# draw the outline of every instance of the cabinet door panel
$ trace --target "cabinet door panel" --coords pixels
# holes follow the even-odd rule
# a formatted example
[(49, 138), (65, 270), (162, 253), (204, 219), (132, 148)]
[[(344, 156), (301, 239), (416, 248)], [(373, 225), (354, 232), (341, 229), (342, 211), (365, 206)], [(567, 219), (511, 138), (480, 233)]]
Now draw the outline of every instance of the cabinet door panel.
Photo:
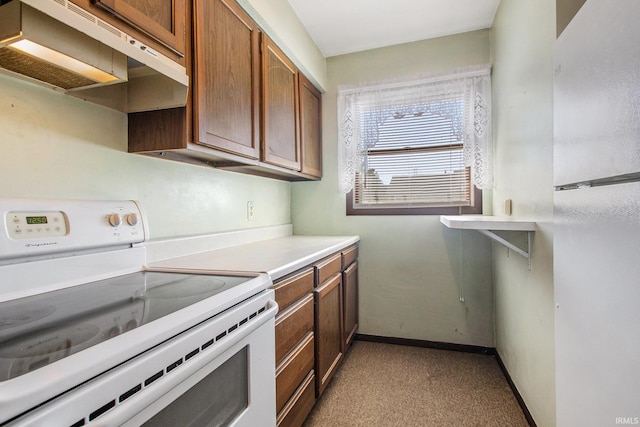
[(93, 0), (94, 4), (111, 13), (123, 21), (147, 35), (180, 56), (184, 57), (186, 46), (186, 29), (185, 24), (186, 0)]
[(342, 285), (341, 274), (338, 273), (314, 291), (316, 310), (315, 324), (316, 328), (316, 370), (318, 378), (317, 385), (317, 398), (321, 395), (335, 372), (343, 355), (343, 343), (342, 334), (343, 330), (342, 319)]
[(345, 349), (352, 341), (358, 329), (358, 262), (354, 261), (343, 273), (344, 311), (344, 341)]
[(299, 73), (300, 112), (301, 166), (301, 172), (320, 178), (322, 175), (322, 157), (321, 116), (321, 94), (305, 76)]
[(263, 35), (262, 61), (263, 59), (263, 161), (272, 164), (300, 171), (300, 152), (298, 130), (298, 75), (297, 68), (269, 38)]
[(259, 50), (259, 29), (253, 20), (234, 2), (221, 0), (200, 0), (196, 2), (195, 35), (195, 67), (196, 129), (198, 129), (198, 143), (255, 159), (259, 157), (258, 133), (259, 129), (259, 91), (260, 73)]

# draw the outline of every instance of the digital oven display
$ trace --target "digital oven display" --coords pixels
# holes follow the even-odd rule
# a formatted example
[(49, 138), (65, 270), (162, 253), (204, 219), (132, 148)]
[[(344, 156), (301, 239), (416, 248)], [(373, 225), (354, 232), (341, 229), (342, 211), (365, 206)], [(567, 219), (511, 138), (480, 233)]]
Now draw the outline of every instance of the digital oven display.
[(26, 216), (26, 222), (28, 225), (47, 224), (47, 217), (45, 216)]

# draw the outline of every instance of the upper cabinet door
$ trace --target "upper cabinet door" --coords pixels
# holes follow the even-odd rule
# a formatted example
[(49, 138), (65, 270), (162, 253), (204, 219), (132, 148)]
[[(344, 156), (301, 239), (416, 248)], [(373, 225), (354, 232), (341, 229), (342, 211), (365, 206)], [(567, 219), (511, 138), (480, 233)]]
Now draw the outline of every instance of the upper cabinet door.
[(91, 0), (95, 5), (109, 12), (139, 31), (145, 34), (180, 57), (184, 57), (186, 50), (186, 0)]
[(270, 164), (300, 171), (300, 145), (298, 129), (298, 72), (296, 67), (272, 41), (263, 34), (262, 51), (263, 77), (263, 134), (262, 161)]
[(219, 0), (196, 0), (195, 5), (195, 51), (194, 106), (197, 143), (209, 146), (246, 157), (259, 159), (260, 79), (260, 61), (259, 30), (256, 23), (233, 1)]
[(315, 87), (303, 74), (299, 73), (300, 109), (300, 131), (302, 156), (301, 172), (316, 177), (321, 178), (322, 174), (322, 155), (321, 120), (321, 94)]

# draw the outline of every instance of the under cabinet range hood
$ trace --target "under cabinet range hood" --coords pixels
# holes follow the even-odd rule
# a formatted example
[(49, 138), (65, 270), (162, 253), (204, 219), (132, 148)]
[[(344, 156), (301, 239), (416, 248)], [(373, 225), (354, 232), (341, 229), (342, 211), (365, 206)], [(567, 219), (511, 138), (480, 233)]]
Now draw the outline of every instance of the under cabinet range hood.
[(184, 67), (134, 38), (67, 0), (13, 0), (0, 5), (0, 73), (34, 82), (85, 100), (124, 112), (136, 112), (178, 107), (186, 105), (189, 80)]

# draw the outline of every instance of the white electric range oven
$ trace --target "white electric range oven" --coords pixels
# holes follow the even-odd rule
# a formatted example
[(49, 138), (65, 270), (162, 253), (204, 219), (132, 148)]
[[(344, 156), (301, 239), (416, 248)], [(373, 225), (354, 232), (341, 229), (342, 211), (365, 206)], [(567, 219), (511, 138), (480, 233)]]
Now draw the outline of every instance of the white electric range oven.
[(141, 425), (158, 426), (275, 426), (275, 357), (274, 318), (278, 308), (273, 298), (272, 283), (267, 274), (159, 269), (145, 268), (145, 248), (141, 245), (148, 237), (146, 219), (139, 204), (133, 201), (85, 201), (12, 199), (0, 201), (0, 400), (0, 426), (137, 426)]

